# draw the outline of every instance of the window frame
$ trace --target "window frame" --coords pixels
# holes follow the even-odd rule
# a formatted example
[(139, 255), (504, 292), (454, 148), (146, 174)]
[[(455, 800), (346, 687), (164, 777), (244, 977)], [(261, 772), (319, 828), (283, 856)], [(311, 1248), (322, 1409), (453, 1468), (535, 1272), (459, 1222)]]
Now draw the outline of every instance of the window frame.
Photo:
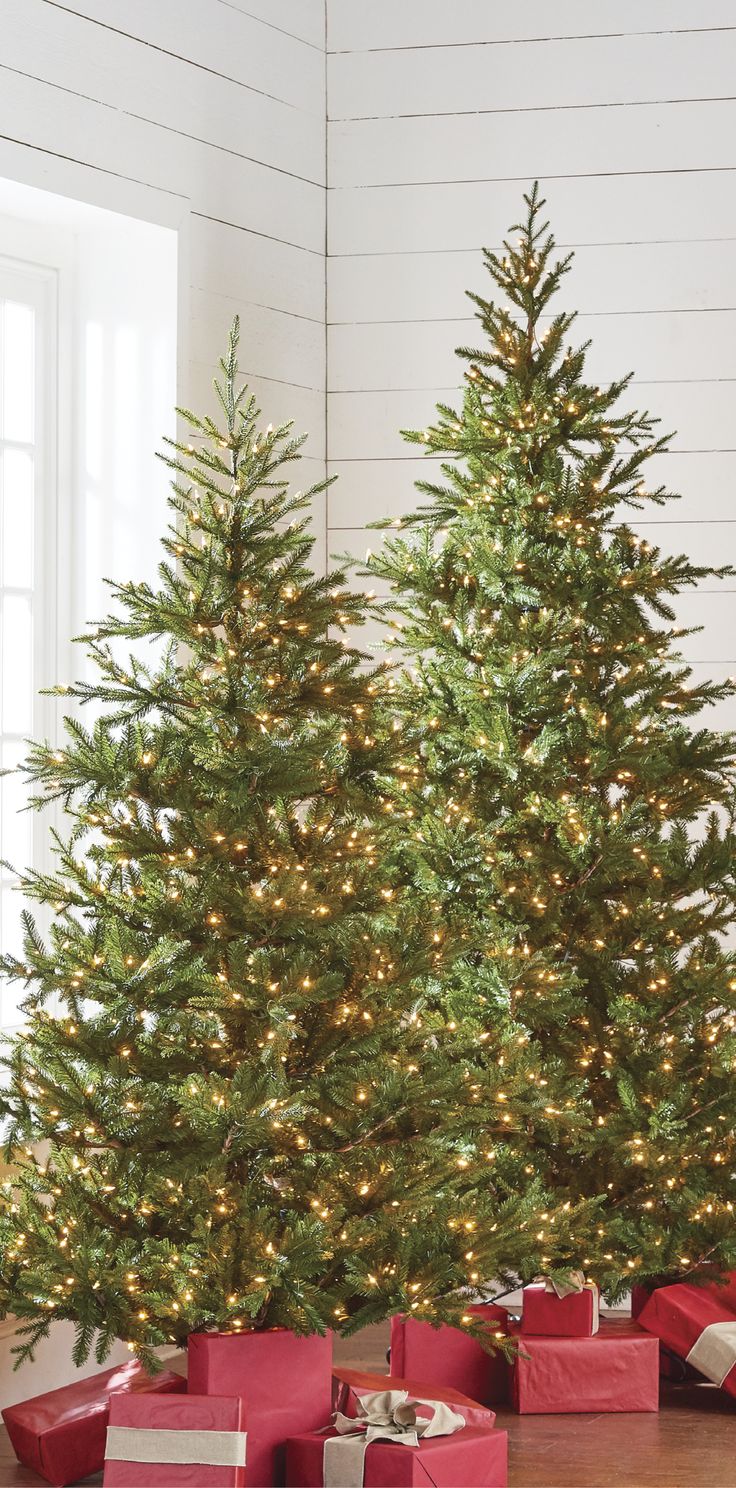
[[(34, 460), (32, 585), (18, 586), (17, 592), (30, 595), (32, 634), (32, 704), (30, 737), (57, 743), (58, 700), (41, 695), (41, 689), (51, 687), (60, 678), (60, 647), (69, 630), (69, 590), (61, 581), (62, 548), (61, 535), (68, 523), (64, 505), (63, 456), (59, 436), (64, 420), (62, 389), (70, 383), (63, 376), (63, 319), (68, 255), (64, 235), (3, 222), (2, 240), (10, 250), (0, 254), (0, 296), (34, 307), (34, 420), (32, 441), (0, 440), (0, 445), (32, 450)], [(12, 863), (16, 873), (29, 867), (45, 872), (53, 865), (49, 827), (57, 825), (60, 813), (53, 808), (32, 814), (31, 863)], [(6, 983), (0, 989), (0, 1037), (9, 1037), (23, 1025), (14, 1008), (19, 989)], [(7, 729), (0, 738), (22, 744), (25, 735)], [(33, 906), (41, 929), (47, 930), (46, 915)], [(4, 888), (16, 875), (0, 872)], [(8, 584), (2, 591), (13, 593), (16, 586)], [(13, 1011), (5, 1011), (10, 1001)]]

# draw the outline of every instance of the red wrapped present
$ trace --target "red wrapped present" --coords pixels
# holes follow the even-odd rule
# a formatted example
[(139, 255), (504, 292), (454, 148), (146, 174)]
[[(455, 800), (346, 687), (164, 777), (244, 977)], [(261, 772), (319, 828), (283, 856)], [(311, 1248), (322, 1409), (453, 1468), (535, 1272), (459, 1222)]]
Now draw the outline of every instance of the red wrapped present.
[(650, 1288), (636, 1283), (632, 1288), (631, 1293), (631, 1315), (633, 1320), (637, 1320), (639, 1315), (651, 1296), (651, 1292)]
[(639, 1325), (657, 1338), (691, 1367), (732, 1395), (736, 1396), (736, 1298), (730, 1290), (714, 1287), (703, 1288), (684, 1283), (657, 1288), (639, 1314)]
[(4, 1409), (1, 1413), (18, 1460), (55, 1485), (70, 1484), (101, 1470), (104, 1462), (106, 1433), (111, 1395), (117, 1391), (129, 1394), (152, 1393), (169, 1394), (186, 1391), (186, 1380), (169, 1370), (150, 1377), (135, 1361), (76, 1381), (71, 1384)]
[(350, 1418), (357, 1418), (360, 1413), (360, 1401), (362, 1396), (388, 1390), (407, 1392), (414, 1399), (435, 1399), (449, 1406), (464, 1418), (466, 1425), (491, 1430), (495, 1423), (495, 1412), (447, 1386), (438, 1387), (435, 1383), (405, 1379), (398, 1377), (344, 1368), (333, 1370), (333, 1409)]
[(321, 1427), (330, 1417), (332, 1385), (332, 1335), (299, 1337), (285, 1329), (246, 1333), (194, 1333), (188, 1339), (189, 1368), (188, 1387), (195, 1394), (229, 1396), (236, 1395), (245, 1400), (248, 1420), (248, 1488), (269, 1488), (284, 1482), (286, 1438)]
[(242, 1399), (207, 1396), (135, 1396), (120, 1394), (111, 1397), (105, 1457), (104, 1488), (193, 1488), (244, 1488), (246, 1454), (245, 1409)]
[(656, 1340), (628, 1320), (602, 1320), (598, 1334), (590, 1338), (530, 1337), (514, 1329), (520, 1349), (512, 1368), (512, 1405), (520, 1414), (657, 1411), (659, 1404), (659, 1351)]
[[(489, 1354), (478, 1340), (461, 1329), (445, 1325), (438, 1328), (410, 1317), (395, 1316), (391, 1321), (391, 1372), (393, 1376), (432, 1380), (435, 1384), (455, 1388), (483, 1405), (505, 1402), (508, 1397), (508, 1364), (500, 1352)], [(467, 1314), (486, 1320), (491, 1334), (506, 1336), (509, 1324), (507, 1310), (494, 1304), (479, 1304), (467, 1307)]]
[(599, 1289), (595, 1283), (586, 1281), (582, 1273), (575, 1273), (575, 1285), (563, 1288), (549, 1277), (541, 1277), (523, 1289), (522, 1334), (580, 1337), (591, 1337), (599, 1330)]
[[(717, 1274), (719, 1278), (697, 1289), (710, 1293), (736, 1314), (736, 1271)], [(654, 1291), (677, 1284), (689, 1284), (678, 1282), (675, 1278), (663, 1276), (657, 1280), (650, 1282), (646, 1285), (636, 1284), (631, 1289), (631, 1314), (636, 1320), (651, 1297)], [(706, 1273), (700, 1272), (701, 1276)]]
[(287, 1444), (287, 1484), (300, 1488), (412, 1488), (416, 1485), (431, 1485), (435, 1488), (505, 1488), (507, 1480), (507, 1433), (467, 1426), (462, 1416), (439, 1399), (414, 1400), (407, 1391), (387, 1389), (360, 1397), (358, 1418), (336, 1414), (335, 1427), (291, 1438)]

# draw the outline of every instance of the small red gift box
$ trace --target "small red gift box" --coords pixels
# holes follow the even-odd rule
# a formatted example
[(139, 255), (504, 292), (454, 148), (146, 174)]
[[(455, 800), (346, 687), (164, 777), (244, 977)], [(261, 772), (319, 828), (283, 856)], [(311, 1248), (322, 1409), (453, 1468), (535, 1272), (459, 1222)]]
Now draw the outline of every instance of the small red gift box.
[(69, 1385), (6, 1408), (2, 1413), (11, 1443), (20, 1462), (29, 1467), (56, 1486), (70, 1484), (101, 1470), (103, 1466), (110, 1397), (114, 1392), (171, 1394), (186, 1391), (186, 1380), (170, 1370), (151, 1377), (136, 1363), (131, 1363), (78, 1380)]
[(599, 1291), (595, 1283), (586, 1282), (581, 1289), (561, 1297), (557, 1295), (551, 1281), (539, 1281), (526, 1286), (523, 1292), (523, 1310), (521, 1329), (522, 1334), (579, 1337), (592, 1337), (599, 1330)]
[[(508, 1365), (503, 1355), (497, 1352), (490, 1355), (477, 1339), (460, 1329), (445, 1325), (437, 1328), (409, 1317), (395, 1316), (391, 1321), (391, 1371), (393, 1376), (432, 1380), (436, 1386), (447, 1386), (459, 1390), (483, 1406), (503, 1402), (508, 1398)], [(485, 1319), (492, 1334), (508, 1334), (508, 1312), (496, 1304), (479, 1304), (467, 1307), (468, 1314)]]
[(244, 1404), (240, 1398), (229, 1399), (211, 1396), (146, 1396), (112, 1395), (105, 1458), (104, 1488), (200, 1488), (245, 1488), (246, 1434), (244, 1427)]
[(598, 1334), (590, 1338), (530, 1337), (514, 1329), (520, 1349), (512, 1368), (512, 1405), (520, 1414), (657, 1411), (659, 1406), (659, 1352), (657, 1341), (630, 1321), (602, 1320)]
[(332, 1384), (332, 1335), (297, 1336), (284, 1329), (247, 1333), (194, 1333), (188, 1339), (188, 1389), (195, 1394), (241, 1397), (246, 1403), (248, 1423), (248, 1458), (247, 1477), (249, 1488), (267, 1488), (284, 1483), (285, 1438), (319, 1428), (330, 1417)]
[(698, 1287), (688, 1284), (676, 1284), (656, 1289), (638, 1316), (639, 1325), (660, 1340), (691, 1367), (732, 1395), (736, 1396), (736, 1297), (732, 1288)]
[(468, 1426), (491, 1430), (495, 1422), (495, 1412), (449, 1387), (423, 1381), (409, 1380), (394, 1376), (342, 1368), (333, 1370), (333, 1408), (346, 1416), (355, 1418), (359, 1413), (359, 1401), (363, 1395), (389, 1390), (407, 1392), (413, 1399), (434, 1400), (450, 1405), (452, 1409), (462, 1416)]

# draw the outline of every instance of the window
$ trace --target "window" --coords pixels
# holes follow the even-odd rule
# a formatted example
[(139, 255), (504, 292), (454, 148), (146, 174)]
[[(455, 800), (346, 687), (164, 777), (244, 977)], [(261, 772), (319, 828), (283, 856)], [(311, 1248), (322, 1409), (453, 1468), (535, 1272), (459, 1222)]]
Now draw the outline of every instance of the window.
[[(17, 870), (43, 860), (40, 822), (24, 809), (26, 793), (24, 777), (17, 771), (29, 737), (49, 735), (53, 712), (53, 700), (38, 697), (38, 688), (49, 680), (47, 662), (52, 653), (56, 616), (55, 593), (56, 502), (55, 489), (54, 385), (56, 380), (56, 277), (54, 271), (0, 258), (0, 768), (13, 772), (0, 778), (0, 945), (4, 951), (19, 952), (22, 942), (20, 915), (24, 904), (7, 861)], [(0, 993), (0, 1026), (5, 1029), (16, 1025), (22, 988), (3, 983)]]
[[(88, 676), (85, 651), (70, 642), (110, 608), (107, 580), (155, 579), (167, 512), (168, 471), (155, 457), (163, 434), (175, 434), (179, 230), (168, 203), (144, 193), (133, 217), (0, 177), (0, 768), (13, 772), (0, 777), (0, 857), (17, 870), (54, 868), (49, 828), (66, 832), (62, 808), (27, 813), (24, 776), (14, 768), (26, 757), (29, 736), (56, 742), (67, 703), (39, 695), (42, 689)], [(15, 873), (0, 865), (0, 951), (15, 953), (22, 949), (22, 900)], [(24, 988), (0, 979), (0, 1034), (18, 1027)], [(49, 928), (43, 912), (36, 914), (42, 934)]]

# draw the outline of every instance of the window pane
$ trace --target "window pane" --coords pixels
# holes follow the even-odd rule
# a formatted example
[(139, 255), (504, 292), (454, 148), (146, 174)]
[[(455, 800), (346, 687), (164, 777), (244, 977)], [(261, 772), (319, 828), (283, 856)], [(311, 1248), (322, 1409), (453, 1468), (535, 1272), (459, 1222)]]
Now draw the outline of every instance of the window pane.
[(25, 745), (20, 741), (5, 741), (0, 754), (0, 768), (14, 772), (0, 776), (0, 840), (2, 844), (2, 854), (16, 872), (22, 871), (31, 866), (32, 852), (32, 814), (24, 808), (27, 800), (28, 788), (26, 777), (16, 769), (26, 755)]
[[(25, 905), (22, 895), (18, 890), (6, 885), (0, 891), (0, 937), (4, 953), (22, 956), (23, 929), (20, 916)], [(21, 1021), (18, 1005), (28, 993), (23, 982), (10, 982), (4, 978), (0, 990), (0, 1024), (5, 1028)]]
[(31, 587), (33, 582), (34, 471), (33, 458), (29, 452), (15, 448), (6, 448), (3, 457), (2, 486), (2, 583), (12, 587)]
[(31, 601), (28, 596), (7, 594), (3, 597), (0, 624), (2, 631), (2, 705), (0, 715), (3, 733), (18, 733), (27, 737), (32, 732), (33, 663)]
[(2, 435), (7, 440), (32, 441), (34, 426), (34, 348), (35, 312), (31, 306), (8, 300), (4, 303), (3, 365), (3, 406)]

